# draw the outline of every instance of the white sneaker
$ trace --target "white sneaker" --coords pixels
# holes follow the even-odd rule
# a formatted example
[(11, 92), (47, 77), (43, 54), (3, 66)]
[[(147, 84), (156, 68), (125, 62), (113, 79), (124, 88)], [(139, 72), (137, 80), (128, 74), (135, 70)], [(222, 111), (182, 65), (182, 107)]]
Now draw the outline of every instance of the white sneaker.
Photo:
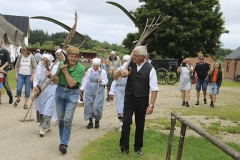
[(44, 136), (45, 132), (45, 131), (41, 129), (39, 134), (42, 138)]
[(109, 104), (111, 103), (107, 103), (107, 106), (111, 105)]

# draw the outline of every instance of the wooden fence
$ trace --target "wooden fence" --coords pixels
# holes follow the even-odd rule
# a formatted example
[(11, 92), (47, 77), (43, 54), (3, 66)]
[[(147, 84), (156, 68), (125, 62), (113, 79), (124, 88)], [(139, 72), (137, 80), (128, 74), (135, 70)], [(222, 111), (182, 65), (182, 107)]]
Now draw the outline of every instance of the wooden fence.
[(177, 156), (176, 160), (181, 160), (181, 157), (183, 149), (184, 141), (186, 130), (187, 126), (188, 127), (206, 139), (216, 146), (224, 152), (235, 160), (240, 160), (240, 153), (235, 150), (229, 146), (224, 143), (220, 140), (211, 135), (200, 128), (197, 127), (191, 123), (186, 120), (185, 120), (176, 114), (175, 113), (171, 113), (171, 127), (168, 142), (168, 147), (167, 151), (166, 160), (170, 160), (171, 150), (172, 146), (172, 142), (174, 131), (175, 126), (176, 122), (176, 119), (181, 122), (181, 129), (179, 143)]

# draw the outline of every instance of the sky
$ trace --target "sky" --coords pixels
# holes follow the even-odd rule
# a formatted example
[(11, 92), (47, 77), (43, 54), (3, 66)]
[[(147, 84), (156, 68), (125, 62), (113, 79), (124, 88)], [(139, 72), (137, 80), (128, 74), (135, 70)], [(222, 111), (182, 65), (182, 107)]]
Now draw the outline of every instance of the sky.
[[(71, 27), (73, 26), (74, 22), (74, 11), (76, 10), (78, 14), (77, 31), (82, 34), (89, 35), (93, 39), (97, 40), (101, 42), (106, 41), (112, 44), (116, 44), (121, 45), (122, 41), (126, 36), (130, 32), (138, 32), (138, 29), (134, 25), (132, 21), (122, 11), (116, 7), (110, 4), (106, 3), (106, 0), (36, 0), (26, 0), (22, 1), (16, 0), (0, 0), (0, 14), (23, 16), (33, 17), (34, 16), (43, 16), (52, 18), (57, 20)], [(225, 21), (225, 28), (231, 32), (227, 34), (223, 34), (221, 37), (221, 41), (223, 45), (222, 48), (237, 49), (240, 45), (240, 0), (220, 0), (221, 10), (223, 13), (223, 17)], [(30, 29), (33, 30), (37, 29), (42, 30), (49, 33), (49, 34), (53, 33), (67, 31), (54, 23), (43, 20), (35, 19), (30, 19)], [(142, 4), (137, 0), (110, 0), (121, 5), (129, 11), (134, 10)]]

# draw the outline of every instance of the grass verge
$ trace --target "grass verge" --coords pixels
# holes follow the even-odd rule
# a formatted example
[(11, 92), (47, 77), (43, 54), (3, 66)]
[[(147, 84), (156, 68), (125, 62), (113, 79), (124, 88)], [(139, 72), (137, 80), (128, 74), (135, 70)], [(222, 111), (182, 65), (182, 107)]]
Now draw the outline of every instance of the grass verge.
[[(80, 160), (97, 160), (101, 159), (118, 160), (124, 159), (133, 160), (137, 159), (158, 160), (165, 160), (166, 156), (168, 144), (167, 145), (168, 139), (168, 135), (154, 130), (149, 128), (145, 130), (144, 137), (144, 146), (142, 150), (144, 154), (143, 156), (139, 156), (135, 154), (133, 150), (134, 138), (134, 134), (135, 130), (132, 128), (130, 135), (130, 150), (129, 154), (125, 155), (124, 156), (120, 155), (119, 142), (120, 132), (116, 129), (115, 131), (107, 133), (104, 137), (92, 142), (86, 147), (81, 151)], [(183, 147), (182, 159), (187, 160), (217, 160), (221, 159), (228, 160), (233, 159), (227, 155), (208, 141), (203, 138), (193, 137), (195, 136), (188, 136), (190, 137), (185, 137), (184, 148)], [(175, 136), (174, 135), (172, 147), (171, 159), (176, 159), (179, 141), (179, 137)], [(233, 149), (240, 151), (240, 146), (236, 144), (232, 143), (228, 143)]]

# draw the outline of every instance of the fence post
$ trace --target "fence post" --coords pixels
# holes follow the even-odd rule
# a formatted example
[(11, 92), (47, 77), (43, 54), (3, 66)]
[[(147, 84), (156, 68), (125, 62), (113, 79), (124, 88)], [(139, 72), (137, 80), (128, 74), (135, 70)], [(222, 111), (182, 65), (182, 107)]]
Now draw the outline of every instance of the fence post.
[(172, 146), (172, 142), (174, 131), (175, 126), (176, 122), (176, 118), (172, 117), (171, 118), (171, 126), (168, 142), (168, 147), (167, 151), (166, 160), (170, 160), (171, 150)]
[(179, 145), (178, 148), (178, 152), (176, 160), (181, 160), (181, 155), (182, 155), (184, 140), (186, 131), (186, 127), (188, 127), (183, 123), (182, 123), (180, 135)]

